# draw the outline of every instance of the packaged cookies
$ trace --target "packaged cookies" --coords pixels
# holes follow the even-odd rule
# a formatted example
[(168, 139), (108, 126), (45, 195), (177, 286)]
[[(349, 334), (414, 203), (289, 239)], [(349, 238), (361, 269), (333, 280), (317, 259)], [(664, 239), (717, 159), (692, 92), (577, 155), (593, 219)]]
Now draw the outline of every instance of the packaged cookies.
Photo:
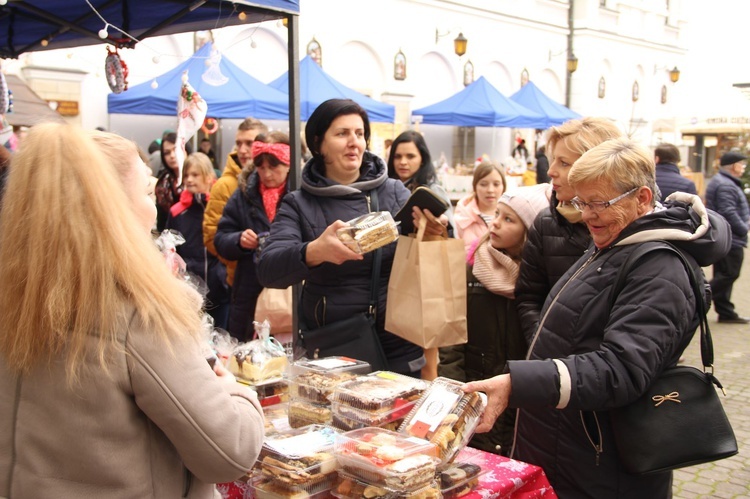
[(464, 448), (473, 435), (486, 406), (486, 396), (481, 393), (464, 393), (461, 389), (461, 383), (447, 378), (438, 377), (434, 380), (429, 388), (422, 396), (413, 409), (406, 417), (398, 431), (419, 438), (425, 438), (438, 446), (442, 469), (451, 463), (460, 450)]
[(488, 471), (489, 467), (485, 461), (486, 454), (474, 449), (466, 448), (460, 452), (453, 463), (438, 473), (440, 488), (444, 498), (452, 499), (462, 497), (468, 494), (476, 488), (479, 484), (479, 477)]
[(253, 483), (263, 489), (266, 494), (273, 493), (277, 494), (286, 493), (285, 497), (304, 497), (331, 489), (335, 480), (336, 460), (332, 452), (336, 430), (330, 427), (319, 425), (311, 425), (303, 428), (280, 433), (266, 438), (258, 460), (260, 472), (255, 475)]
[(360, 376), (353, 380), (339, 384), (334, 391), (332, 402), (333, 424), (337, 427), (346, 430), (356, 429), (366, 427), (383, 427), (395, 430), (403, 419), (412, 409), (419, 398), (428, 386), (424, 381), (394, 373), (385, 371), (379, 371), (366, 376)]
[(359, 499), (363, 498), (370, 499), (437, 499), (441, 497), (439, 486), (436, 482), (432, 483), (414, 491), (398, 491), (374, 485), (369, 484), (358, 479), (343, 472), (339, 472), (337, 481), (330, 493), (331, 495), (340, 499)]
[(371, 370), (370, 365), (366, 362), (340, 356), (317, 359), (301, 359), (293, 363), (289, 368), (288, 376), (292, 396), (298, 399), (304, 399), (313, 403), (326, 405), (330, 403), (330, 399), (335, 387), (342, 382), (353, 379), (359, 374), (368, 374)]
[(288, 420), (288, 404), (278, 404), (274, 405), (263, 407), (265, 434), (267, 438), (275, 435), (281, 433), (291, 430)]
[(348, 247), (354, 251), (361, 254), (367, 253), (397, 240), (399, 236), (399, 232), (390, 212), (384, 211), (370, 213), (354, 219), (346, 223), (350, 226), (337, 230), (337, 237)]
[(401, 492), (415, 491), (431, 483), (435, 479), (436, 467), (439, 462), (436, 446), (424, 440), (377, 428), (365, 428), (336, 435), (334, 452), (342, 472), (366, 483), (374, 486)]
[(325, 405), (315, 404), (303, 399), (297, 399), (293, 398), (289, 404), (288, 419), (289, 425), (293, 428), (300, 428), (312, 424), (327, 424), (331, 423), (331, 408)]

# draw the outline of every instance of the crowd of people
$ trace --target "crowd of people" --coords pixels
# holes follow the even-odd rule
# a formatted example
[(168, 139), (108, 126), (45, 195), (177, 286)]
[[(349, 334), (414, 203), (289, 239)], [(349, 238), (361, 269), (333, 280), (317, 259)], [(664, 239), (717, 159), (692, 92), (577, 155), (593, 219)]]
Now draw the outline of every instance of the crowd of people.
[[(607, 411), (634, 402), (664, 370), (677, 364), (699, 324), (698, 300), (680, 258), (668, 252), (651, 252), (632, 268), (621, 291), (610, 305), (610, 286), (626, 258), (643, 241), (672, 241), (702, 277), (701, 267), (713, 265), (714, 303), (721, 322), (745, 323), (730, 300), (750, 230), (750, 211), (739, 182), (747, 157), (737, 152), (726, 153), (703, 201), (678, 169), (679, 150), (665, 143), (653, 153), (625, 137), (611, 121), (599, 118), (575, 119), (548, 130), (544, 147), (536, 150), (538, 185), (508, 188), (503, 167), (486, 160), (474, 168), (471, 194), (453, 205), (438, 181), (427, 143), (419, 132), (406, 131), (394, 138), (384, 159), (369, 151), (370, 125), (366, 111), (352, 100), (334, 99), (322, 103), (307, 120), (304, 139), (311, 156), (302, 167), (300, 189), (290, 191), (289, 177), (293, 172), (289, 136), (249, 117), (238, 126), (234, 148), (216, 179), (217, 158), (207, 142), (177, 166), (175, 133), (165, 133), (147, 154), (116, 134), (47, 123), (33, 127), (18, 152), (0, 156), (0, 172), (5, 185), (0, 214), (0, 278), (7, 286), (0, 300), (0, 412), (0, 497), (213, 497), (212, 483), (235, 480), (251, 469), (263, 443), (263, 415), (255, 394), (218, 363), (210, 367), (200, 347), (206, 328), (222, 327), (240, 341), (251, 340), (257, 300), (263, 289), (300, 285), (298, 320), (307, 328), (322, 328), (371, 309), (372, 287), (376, 297), (375, 332), (389, 370), (412, 377), (446, 376), (465, 383), (463, 390), (486, 392), (489, 402), (472, 446), (541, 466), (559, 497), (671, 498), (671, 471), (645, 476), (627, 474), (620, 464)], [(430, 352), (385, 329), (388, 284), (397, 243), (363, 255), (344, 244), (335, 234), (350, 220), (374, 211), (398, 212), (417, 187), (426, 187), (452, 207), (438, 217), (415, 206), (411, 217), (431, 235), (463, 239), (466, 252), (468, 342)], [(206, 284), (204, 294), (171, 273), (149, 233), (154, 229), (178, 231), (186, 241), (177, 248), (189, 272)], [(529, 158), (525, 143), (516, 150)], [(53, 426), (59, 438), (47, 438)]]

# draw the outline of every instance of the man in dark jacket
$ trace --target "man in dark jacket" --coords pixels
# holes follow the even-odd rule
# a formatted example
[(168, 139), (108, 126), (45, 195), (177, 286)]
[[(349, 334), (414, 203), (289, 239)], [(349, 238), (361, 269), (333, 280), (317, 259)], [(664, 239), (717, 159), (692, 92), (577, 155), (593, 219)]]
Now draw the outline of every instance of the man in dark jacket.
[(694, 182), (682, 176), (677, 165), (680, 160), (680, 153), (676, 146), (668, 143), (662, 143), (657, 146), (655, 150), (656, 176), (656, 182), (658, 187), (661, 192), (661, 201), (663, 201), (672, 193), (678, 191), (693, 194), (698, 194)]
[(721, 169), (709, 182), (706, 192), (706, 203), (707, 207), (721, 214), (729, 223), (732, 233), (732, 244), (728, 255), (713, 265), (713, 277), (711, 284), (715, 309), (718, 315), (718, 322), (746, 324), (750, 322), (750, 318), (739, 316), (735, 310), (734, 304), (730, 300), (734, 282), (739, 278), (744, 256), (744, 249), (747, 245), (750, 226), (750, 211), (746, 197), (743, 191), (740, 179), (745, 169), (747, 157), (737, 152), (731, 151), (724, 154), (720, 160)]

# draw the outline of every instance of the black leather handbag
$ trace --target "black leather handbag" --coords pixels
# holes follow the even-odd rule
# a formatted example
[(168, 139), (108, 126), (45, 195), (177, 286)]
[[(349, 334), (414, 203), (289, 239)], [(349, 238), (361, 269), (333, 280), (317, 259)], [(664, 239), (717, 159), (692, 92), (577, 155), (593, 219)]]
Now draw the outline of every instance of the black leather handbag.
[[(378, 299), (378, 287), (382, 258), (382, 250), (378, 249), (374, 251), (373, 267), (370, 285), (370, 299), (368, 311), (356, 314), (349, 318), (309, 330), (305, 323), (300, 299), (299, 315), (299, 328), (298, 339), (308, 358), (319, 358), (331, 356), (344, 356), (368, 362), (373, 371), (388, 370), (388, 363), (378, 337), (376, 318)], [(372, 190), (371, 199), (374, 212), (378, 209), (377, 193)]]
[(666, 242), (643, 244), (630, 255), (619, 272), (613, 290), (613, 298), (621, 289), (629, 269), (635, 261), (645, 253), (656, 250), (670, 250), (678, 254), (686, 269), (695, 293), (700, 320), (702, 371), (693, 367), (679, 366), (666, 369), (640, 398), (627, 406), (610, 411), (613, 431), (619, 458), (625, 470), (633, 474), (653, 474), (730, 457), (738, 453), (736, 438), (717, 393), (715, 386), (723, 390), (722, 384), (713, 376), (713, 344), (706, 316), (707, 305), (704, 300), (703, 279), (699, 282), (689, 263), (678, 249)]

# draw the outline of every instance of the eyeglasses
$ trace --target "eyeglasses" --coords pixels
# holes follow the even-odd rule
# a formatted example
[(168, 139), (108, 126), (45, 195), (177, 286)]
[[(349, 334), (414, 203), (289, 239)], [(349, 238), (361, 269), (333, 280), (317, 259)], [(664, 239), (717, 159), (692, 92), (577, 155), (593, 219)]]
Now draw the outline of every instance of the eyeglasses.
[(593, 213), (600, 213), (612, 205), (638, 190), (640, 187), (635, 187), (629, 191), (614, 198), (608, 201), (601, 201), (583, 202), (577, 197), (573, 198), (570, 202), (576, 210), (583, 212), (587, 206)]

